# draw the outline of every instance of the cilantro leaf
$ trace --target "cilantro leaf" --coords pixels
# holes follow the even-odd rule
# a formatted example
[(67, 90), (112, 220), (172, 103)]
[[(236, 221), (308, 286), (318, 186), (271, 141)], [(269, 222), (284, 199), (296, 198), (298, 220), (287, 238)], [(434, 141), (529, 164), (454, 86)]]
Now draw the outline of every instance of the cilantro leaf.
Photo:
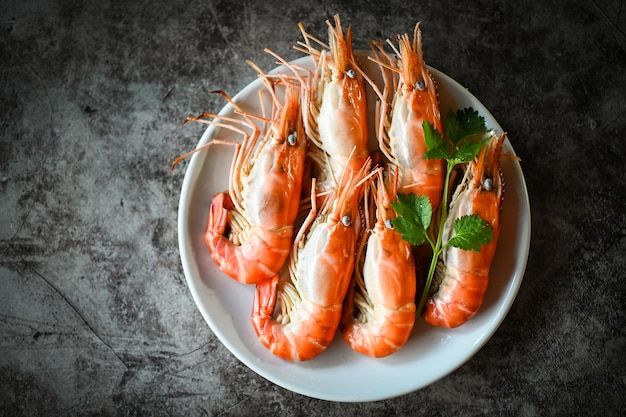
[(409, 218), (401, 217), (397, 217), (392, 220), (392, 224), (394, 228), (398, 231), (404, 240), (413, 246), (417, 246), (422, 244), (426, 238), (426, 230), (420, 225), (413, 221)]
[(397, 201), (391, 203), (393, 208), (399, 216), (392, 220), (392, 224), (400, 234), (403, 239), (415, 246), (420, 245), (426, 238), (426, 231), (430, 225), (432, 214), (432, 207), (430, 201), (427, 196), (423, 195), (409, 194), (398, 194)]
[[(408, 194), (401, 194), (398, 194), (398, 201), (391, 204), (392, 206), (397, 213), (405, 217), (413, 216), (418, 218), (419, 223), (423, 226), (424, 230), (430, 226), (432, 214), (432, 206), (428, 197), (424, 195)], [(401, 210), (399, 211), (395, 208), (397, 207)]]
[(484, 133), (486, 129), (485, 119), (476, 111), (470, 107), (458, 111), (455, 115), (451, 110), (448, 114), (444, 123), (444, 131), (447, 138), (456, 146), (462, 139)]
[(457, 151), (454, 158), (456, 163), (460, 163), (469, 162), (473, 160), (478, 154), (484, 146), (490, 139), (486, 138), (478, 142), (465, 142)]
[(446, 149), (444, 139), (439, 131), (428, 121), (423, 121), (422, 125), (424, 134), (425, 143), (428, 150), (424, 155), (424, 158), (429, 159), (445, 159), (449, 157), (449, 155)]
[(493, 230), (490, 224), (477, 215), (473, 214), (471, 215), (466, 215), (456, 219), (454, 226), (455, 235), (448, 241), (448, 245), (456, 247), (465, 250), (469, 250), (479, 252), (482, 245), (489, 243), (493, 238)]
[(441, 147), (429, 150), (423, 154), (423, 158), (428, 159), (443, 159), (447, 160), (450, 159), (450, 156), (446, 149), (442, 147)]
[(446, 136), (452, 143), (456, 145), (463, 136), (460, 132), (461, 128), (460, 123), (455, 114), (451, 111), (449, 111), (444, 121), (444, 126), (443, 126)]

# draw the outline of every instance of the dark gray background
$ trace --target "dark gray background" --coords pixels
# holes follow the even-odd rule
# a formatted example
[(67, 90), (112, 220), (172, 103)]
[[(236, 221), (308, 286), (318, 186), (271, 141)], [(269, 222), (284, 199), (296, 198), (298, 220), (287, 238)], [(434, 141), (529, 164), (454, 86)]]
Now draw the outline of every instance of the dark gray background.
[[(507, 2), (263, 1), (2, 1), (0, 9), (0, 415), (320, 415), (566, 415), (610, 415), (624, 409), (626, 386), (624, 311), (626, 253), (625, 182), (626, 7), (619, 1), (537, 1)], [(532, 212), (532, 242), (525, 279), (508, 317), (482, 350), (456, 372), (420, 391), (399, 398), (372, 403), (340, 404), (311, 399), (275, 386), (241, 364), (213, 335), (193, 303), (180, 266), (176, 228), (178, 199), (185, 169), (172, 175), (168, 169), (173, 157), (195, 146), (204, 128), (198, 125), (179, 126), (186, 115), (219, 110), (224, 101), (207, 93), (218, 88), (234, 94), (256, 77), (245, 62), (247, 58), (268, 69), (274, 60), (262, 51), (267, 46), (290, 60), (301, 55), (291, 48), (300, 35), (296, 23), (302, 19), (311, 32), (325, 37), (325, 20), (337, 13), (354, 28), (354, 47), (366, 49), (368, 40), (411, 31), (416, 21), (422, 21), (427, 62), (456, 79), (480, 99), (508, 132), (526, 177)]]

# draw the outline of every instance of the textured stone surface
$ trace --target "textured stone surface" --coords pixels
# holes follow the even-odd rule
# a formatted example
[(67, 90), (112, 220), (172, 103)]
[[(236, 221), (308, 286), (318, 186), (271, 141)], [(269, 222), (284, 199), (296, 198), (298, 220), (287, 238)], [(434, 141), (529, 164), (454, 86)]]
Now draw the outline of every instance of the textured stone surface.
[[(620, 1), (452, 2), (378, 2), (188, 1), (84, 2), (80, 1), (2, 1), (0, 12), (0, 415), (357, 415), (538, 415), (612, 415), (625, 408), (626, 377), (624, 316), (626, 251), (626, 144), (626, 9)], [(186, 286), (177, 250), (176, 219), (182, 173), (169, 173), (171, 158), (194, 146), (203, 130), (200, 126), (179, 127), (185, 115), (221, 108), (221, 100), (206, 93), (217, 88), (234, 94), (255, 77), (243, 60), (251, 59), (267, 69), (273, 61), (262, 50), (267, 46), (289, 59), (300, 55), (290, 48), (299, 35), (296, 23), (301, 19), (313, 33), (324, 34), (324, 21), (336, 13), (355, 28), (355, 46), (366, 49), (368, 39), (410, 31), (416, 21), (422, 21), (427, 61), (469, 88), (506, 128), (525, 171), (532, 212), (532, 242), (526, 275), (517, 299), (501, 327), (477, 355), (451, 375), (417, 392), (386, 401), (356, 404), (331, 403), (294, 394), (263, 379), (234, 358), (204, 323)]]

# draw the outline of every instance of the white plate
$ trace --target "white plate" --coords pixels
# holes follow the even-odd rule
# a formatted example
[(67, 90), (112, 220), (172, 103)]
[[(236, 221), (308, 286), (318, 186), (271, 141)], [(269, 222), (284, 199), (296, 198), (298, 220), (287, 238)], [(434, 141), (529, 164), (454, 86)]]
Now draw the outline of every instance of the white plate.
[[(192, 295), (202, 315), (220, 341), (244, 364), (263, 377), (291, 391), (319, 399), (348, 402), (380, 400), (405, 394), (422, 388), (449, 374), (470, 359), (488, 340), (500, 325), (513, 303), (523, 278), (530, 244), (530, 208), (523, 174), (518, 161), (504, 157), (501, 164), (506, 186), (501, 221), (501, 233), (488, 287), (482, 308), (474, 318), (459, 328), (451, 329), (431, 327), (418, 318), (410, 339), (402, 350), (386, 358), (375, 359), (353, 352), (338, 334), (329, 348), (315, 359), (301, 363), (287, 362), (271, 354), (258, 340), (250, 321), (254, 287), (240, 284), (222, 274), (213, 262), (203, 239), (210, 200), (215, 193), (225, 190), (233, 151), (226, 146), (216, 145), (208, 150), (194, 154), (189, 163), (182, 186), (179, 209), (179, 245), (183, 269)], [(503, 130), (485, 107), (461, 85), (439, 71), (432, 69), (439, 91), (442, 114), (470, 106), (484, 115), (488, 127)], [(258, 113), (258, 91), (263, 88), (260, 80), (256, 79), (235, 96), (235, 101), (247, 110)], [(365, 53), (359, 53), (364, 71), (376, 80), (380, 80), (378, 67), (365, 58)], [(229, 136), (228, 132), (208, 127), (198, 145), (204, 144), (217, 134), (221, 137)], [(312, 68), (312, 61), (307, 56), (294, 62)], [(505, 152), (514, 154), (508, 138), (504, 144)], [(227, 104), (220, 114), (231, 114), (233, 109)]]

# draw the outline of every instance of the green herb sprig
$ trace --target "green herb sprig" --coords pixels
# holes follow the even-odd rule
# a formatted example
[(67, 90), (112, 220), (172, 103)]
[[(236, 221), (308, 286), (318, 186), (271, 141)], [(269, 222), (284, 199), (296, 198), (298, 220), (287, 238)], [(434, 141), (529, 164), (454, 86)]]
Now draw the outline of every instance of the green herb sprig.
[(424, 136), (428, 151), (423, 156), (428, 159), (443, 159), (446, 163), (442, 200), (440, 207), (439, 223), (434, 236), (429, 231), (433, 215), (432, 205), (427, 195), (405, 194), (397, 194), (397, 200), (392, 206), (398, 215), (392, 220), (392, 224), (405, 240), (415, 247), (428, 241), (433, 253), (424, 289), (417, 308), (417, 314), (421, 313), (429, 292), (439, 256), (447, 247), (452, 246), (465, 250), (480, 251), (481, 246), (490, 242), (493, 238), (493, 231), (489, 223), (476, 214), (462, 216), (455, 221), (454, 228), (455, 234), (448, 242), (442, 242), (443, 231), (448, 209), (448, 192), (451, 175), (457, 165), (473, 161), (489, 139), (484, 137), (487, 130), (484, 118), (476, 111), (471, 108), (466, 108), (455, 113), (449, 112), (444, 121), (443, 129), (445, 136), (428, 121), (423, 121)]

